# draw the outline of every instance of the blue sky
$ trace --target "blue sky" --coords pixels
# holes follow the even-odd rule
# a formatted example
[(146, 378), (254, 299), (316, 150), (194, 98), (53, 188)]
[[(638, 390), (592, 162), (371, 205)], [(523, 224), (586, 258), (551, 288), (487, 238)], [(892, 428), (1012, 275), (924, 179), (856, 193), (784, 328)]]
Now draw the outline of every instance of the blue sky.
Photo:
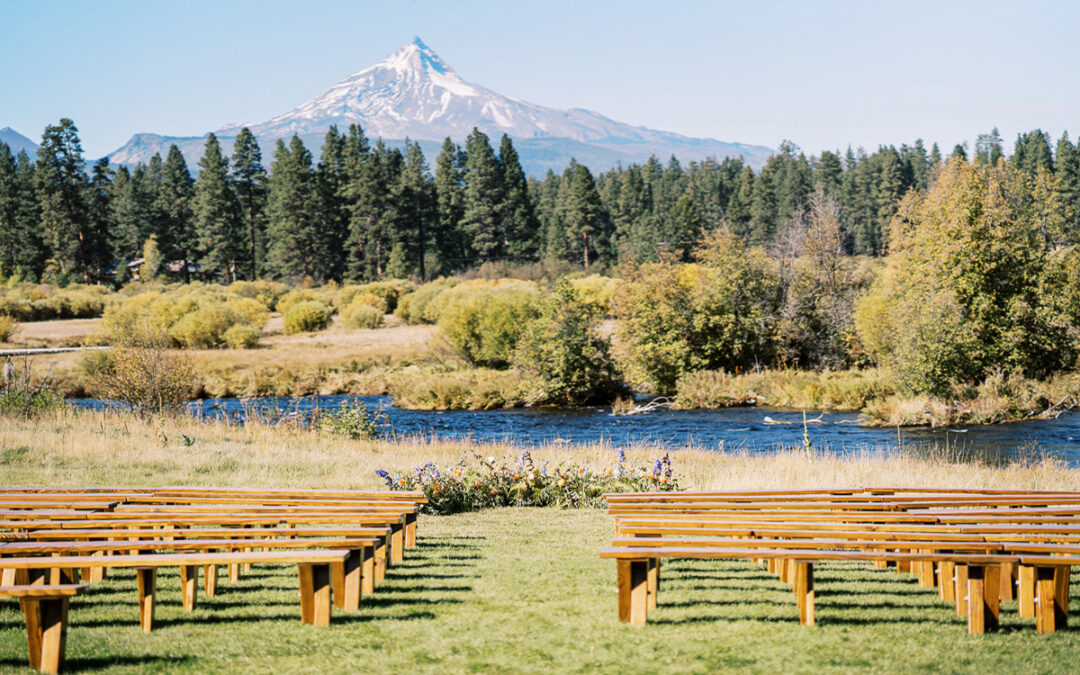
[(44, 125), (67, 115), (76, 120), (88, 158), (112, 152), (137, 131), (196, 136), (232, 122), (259, 122), (298, 105), (346, 75), (372, 65), (418, 34), (467, 80), (540, 105), (589, 108), (618, 120), (691, 135), (774, 146), (787, 137), (807, 151), (908, 142), (920, 137), (948, 148), (997, 125), (1010, 146), (1017, 132), (1040, 127), (1057, 137), (1067, 128), (1074, 139), (1080, 131), (1080, 48), (1076, 48), (1080, 3), (1040, 1), (766, 2), (593, 1), (489, 2), (407, 0), (374, 2), (108, 1), (80, 2), (0, 0), (0, 127), (9, 126), (37, 140)]

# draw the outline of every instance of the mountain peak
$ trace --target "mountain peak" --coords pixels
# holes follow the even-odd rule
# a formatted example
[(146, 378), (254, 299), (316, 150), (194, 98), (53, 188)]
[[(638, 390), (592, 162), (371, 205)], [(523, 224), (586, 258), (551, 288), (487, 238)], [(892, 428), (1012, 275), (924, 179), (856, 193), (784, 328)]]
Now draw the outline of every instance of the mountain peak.
[(451, 67), (417, 36), (410, 42), (405, 44), (378, 64), (356, 74), (360, 75), (379, 68), (388, 68), (400, 72), (414, 72), (422, 74), (432, 72), (442, 75), (450, 75), (456, 79), (459, 79)]

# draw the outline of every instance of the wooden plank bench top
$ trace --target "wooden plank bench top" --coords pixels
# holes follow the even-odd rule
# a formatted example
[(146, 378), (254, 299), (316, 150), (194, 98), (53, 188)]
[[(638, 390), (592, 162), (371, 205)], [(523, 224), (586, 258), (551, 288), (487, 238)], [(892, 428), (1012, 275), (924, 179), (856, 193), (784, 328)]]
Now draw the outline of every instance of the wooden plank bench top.
[(883, 559), (899, 561), (945, 561), (976, 565), (983, 564), (1020, 563), (1022, 556), (1003, 554), (973, 554), (963, 553), (882, 551), (878, 552), (821, 550), (781, 548), (739, 548), (725, 549), (701, 547), (640, 547), (613, 547), (601, 549), (600, 558), (634, 560), (650, 558), (753, 559), (765, 559), (769, 558), (799, 560), (862, 561), (874, 561)]
[(68, 584), (46, 585), (34, 584), (36, 585), (22, 585), (0, 586), (0, 598), (41, 598), (72, 597), (88, 589), (88, 584)]
[[(692, 548), (778, 548), (806, 550), (822, 550), (856, 548), (861, 549), (880, 549), (885, 551), (900, 549), (927, 551), (927, 549), (951, 552), (966, 551), (975, 551), (989, 553), (1002, 552), (1006, 550), (1003, 544), (982, 541), (952, 542), (918, 541), (888, 541), (853, 539), (782, 539), (774, 538), (752, 539), (722, 539), (639, 537), (619, 537), (612, 541), (613, 547), (645, 547), (662, 548), (669, 547)], [(1014, 552), (1022, 551), (1022, 546), (1017, 548)]]
[(153, 494), (162, 496), (179, 495), (218, 495), (222, 494), (243, 496), (305, 498), (309, 497), (316, 498), (334, 497), (339, 498), (364, 498), (371, 497), (408, 500), (423, 503), (427, 502), (424, 491), (380, 491), (317, 489), (294, 490), (288, 489), (276, 489), (216, 487), (165, 486), (151, 490)]
[(282, 515), (260, 516), (214, 515), (210, 514), (193, 515), (159, 516), (138, 515), (115, 519), (94, 519), (78, 518), (42, 521), (6, 522), (0, 520), (0, 529), (53, 529), (124, 528), (168, 525), (183, 526), (218, 525), (234, 525), (267, 526), (310, 523), (332, 524), (330, 523), (395, 525), (402, 522), (403, 516), (395, 514), (311, 515)]
[(950, 531), (934, 532), (897, 530), (893, 531), (881, 531), (856, 528), (831, 530), (825, 529), (789, 528), (785, 526), (767, 527), (688, 527), (660, 525), (624, 525), (619, 528), (622, 535), (649, 535), (724, 536), (804, 538), (860, 538), (886, 541), (901, 540), (914, 541), (971, 542), (980, 541), (1046, 543), (1051, 544), (1064, 541), (1073, 541), (1080, 544), (1080, 539), (1074, 536), (1043, 533), (1020, 534), (967, 533)]
[[(341, 550), (313, 549), (300, 551), (255, 551), (232, 553), (211, 552), (133, 555), (117, 555), (100, 557), (93, 560), (95, 566), (115, 568), (196, 566), (209, 565), (224, 565), (237, 563), (270, 564), (328, 563), (343, 562), (349, 551)], [(3, 559), (3, 567), (11, 569), (77, 569), (87, 566), (87, 556), (49, 556), (45, 557), (12, 557)]]
[(410, 500), (398, 500), (378, 498), (318, 498), (302, 499), (284, 498), (228, 497), (224, 496), (204, 497), (170, 496), (147, 495), (123, 499), (123, 505), (139, 506), (216, 505), (242, 507), (260, 506), (265, 507), (302, 507), (306, 508), (331, 507), (395, 506), (417, 508), (417, 504)]
[(166, 504), (118, 504), (111, 513), (124, 514), (138, 513), (155, 514), (191, 513), (255, 514), (294, 513), (322, 513), (335, 514), (358, 513), (415, 513), (416, 507), (409, 504), (394, 504), (381, 503), (369, 505), (337, 505), (333, 506), (311, 505), (267, 505), (245, 504), (198, 504), (188, 505)]
[[(353, 549), (373, 546), (379, 541), (372, 538), (313, 538), (309, 539), (265, 539), (251, 540), (229, 539), (180, 539), (161, 541), (139, 541), (136, 546), (142, 550), (154, 550), (197, 551), (254, 547), (279, 549), (294, 548), (346, 548)], [(61, 541), (57, 542), (14, 542), (0, 543), (0, 567), (6, 567), (7, 557), (30, 554), (76, 553), (93, 553), (105, 551), (129, 551), (134, 547), (132, 541)]]
[(122, 537), (130, 540), (166, 537), (178, 538), (205, 537), (247, 539), (261, 539), (265, 537), (378, 537), (390, 534), (390, 527), (363, 527), (355, 528), (341, 527), (321, 528), (313, 527), (291, 528), (286, 527), (256, 528), (200, 528), (124, 529), (115, 528), (105, 529), (76, 529), (36, 530), (18, 534), (18, 539), (0, 539), (0, 541), (99, 539), (114, 539)]

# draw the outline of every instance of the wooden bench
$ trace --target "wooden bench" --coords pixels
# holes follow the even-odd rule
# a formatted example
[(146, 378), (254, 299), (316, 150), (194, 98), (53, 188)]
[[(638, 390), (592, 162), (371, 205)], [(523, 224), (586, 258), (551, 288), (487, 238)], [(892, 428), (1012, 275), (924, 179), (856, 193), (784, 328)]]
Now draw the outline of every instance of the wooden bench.
[(14, 585), (0, 587), (0, 598), (19, 598), (25, 620), (30, 668), (52, 674), (58, 673), (64, 665), (69, 603), (70, 598), (86, 589), (86, 585)]
[[(331, 574), (334, 585), (334, 602), (340, 608), (352, 611), (359, 609), (362, 594), (372, 594), (375, 589), (374, 539), (279, 539), (259, 542), (261, 550), (280, 550), (313, 548), (346, 549), (351, 553), (342, 563), (332, 563)], [(5, 557), (35, 555), (95, 555), (116, 552), (127, 552), (132, 548), (128, 542), (20, 542), (0, 545), (0, 567), (5, 566)], [(140, 541), (137, 553), (169, 551), (178, 552), (230, 552), (251, 550), (253, 543), (229, 539), (181, 539), (168, 541)], [(77, 580), (80, 569), (52, 568), (48, 579), (49, 583), (56, 584)], [(204, 565), (204, 590), (209, 598), (216, 595), (217, 565)], [(185, 608), (194, 609), (196, 603), (194, 586), (182, 584)], [(142, 628), (149, 633), (150, 623), (145, 623)], [(355, 569), (359, 571), (359, 576), (350, 572)]]
[[(163, 567), (179, 567), (185, 610), (195, 610), (198, 567), (209, 565), (226, 565), (236, 563), (271, 564), (294, 564), (298, 566), (301, 614), (303, 623), (318, 625), (329, 625), (332, 581), (331, 566), (336, 563), (344, 565), (344, 573), (350, 578), (345, 583), (351, 588), (359, 589), (361, 569), (358, 565), (348, 565), (351, 553), (347, 550), (324, 550), (223, 553), (204, 552), (136, 555), (116, 555), (96, 559), (94, 563), (110, 568), (132, 568), (136, 570), (141, 626), (152, 625), (157, 569)], [(53, 569), (71, 570), (86, 566), (85, 556), (9, 557), (2, 560), (5, 567), (13, 568), (26, 581), (19, 586), (43, 581), (46, 573)]]
[(640, 626), (645, 625), (648, 609), (656, 607), (658, 581), (651, 561), (666, 558), (723, 559), (782, 559), (792, 563), (792, 581), (801, 624), (809, 626), (815, 624), (814, 603), (813, 566), (815, 562), (827, 560), (853, 561), (871, 561), (882, 558), (912, 562), (928, 560), (935, 562), (947, 560), (964, 566), (967, 572), (966, 582), (969, 632), (979, 634), (997, 626), (999, 613), (998, 591), (1000, 566), (1003, 562), (1020, 563), (1020, 556), (968, 554), (879, 552), (743, 548), (739, 549), (697, 548), (650, 548), (621, 547), (601, 549), (600, 557), (617, 560), (617, 576), (619, 619)]

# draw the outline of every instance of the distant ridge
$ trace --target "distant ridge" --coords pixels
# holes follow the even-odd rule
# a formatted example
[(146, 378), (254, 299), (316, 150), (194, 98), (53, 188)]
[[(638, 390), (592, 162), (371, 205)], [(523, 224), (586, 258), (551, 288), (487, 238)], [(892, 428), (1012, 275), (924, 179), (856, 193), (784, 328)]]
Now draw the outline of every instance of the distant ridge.
[(13, 154), (17, 154), (21, 151), (25, 150), (31, 157), (35, 156), (39, 146), (30, 139), (14, 130), (10, 127), (5, 127), (0, 130), (0, 142), (7, 144), (11, 150)]
[[(352, 123), (360, 123), (369, 139), (383, 138), (389, 145), (401, 145), (406, 138), (418, 140), (431, 164), (438, 146), (447, 135), (459, 143), (476, 127), (491, 136), (494, 144), (504, 132), (513, 138), (526, 171), (537, 176), (549, 169), (561, 171), (572, 157), (600, 172), (619, 164), (641, 162), (656, 154), (663, 162), (673, 155), (684, 161), (740, 156), (751, 165), (759, 168), (773, 151), (765, 147), (686, 136), (629, 125), (585, 109), (556, 110), (515, 99), (465, 81), (418, 37), (379, 63), (347, 77), (300, 106), (264, 122), (228, 125), (215, 132), (227, 145), (245, 125), (258, 137), (267, 165), (276, 139), (299, 135), (312, 152), (316, 154), (329, 127), (336, 124), (342, 132)], [(201, 155), (206, 137), (170, 137), (141, 132), (108, 157), (117, 164), (146, 163), (155, 152), (163, 153), (175, 142), (192, 166)]]

